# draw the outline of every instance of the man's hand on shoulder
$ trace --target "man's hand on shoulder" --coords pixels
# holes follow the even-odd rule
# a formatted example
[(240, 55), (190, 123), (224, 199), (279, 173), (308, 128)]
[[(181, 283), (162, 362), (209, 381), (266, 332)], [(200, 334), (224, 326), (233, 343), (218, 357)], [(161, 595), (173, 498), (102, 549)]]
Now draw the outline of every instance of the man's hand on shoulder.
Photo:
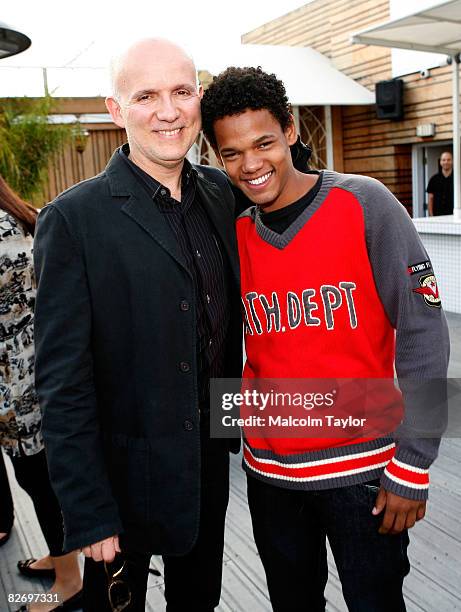
[(118, 535), (115, 535), (81, 549), (85, 557), (91, 558), (95, 561), (103, 561), (109, 563), (113, 561), (117, 553), (121, 553)]
[(413, 527), (416, 522), (424, 518), (426, 510), (426, 501), (422, 501), (412, 500), (387, 491), (381, 486), (372, 512), (375, 516), (385, 510), (382, 523), (379, 529), (379, 534), (391, 534), (393, 535), (401, 533), (404, 529), (409, 529)]

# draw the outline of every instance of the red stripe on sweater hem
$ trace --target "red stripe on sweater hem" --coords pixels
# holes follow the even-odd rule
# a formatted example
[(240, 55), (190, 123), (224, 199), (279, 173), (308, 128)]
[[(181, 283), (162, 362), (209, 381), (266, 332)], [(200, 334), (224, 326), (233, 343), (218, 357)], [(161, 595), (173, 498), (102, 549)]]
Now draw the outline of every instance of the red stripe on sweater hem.
[(408, 482), (417, 484), (424, 485), (429, 483), (429, 474), (416, 472), (411, 470), (411, 465), (408, 470), (397, 465), (392, 461), (386, 467), (387, 472), (392, 475), (400, 479)]
[(333, 477), (341, 475), (341, 472), (346, 472), (352, 470), (362, 470), (365, 468), (372, 468), (390, 460), (394, 456), (395, 449), (391, 448), (379, 453), (375, 453), (363, 457), (351, 459), (347, 459), (347, 457), (338, 457), (338, 461), (332, 462), (327, 464), (302, 467), (287, 467), (262, 460), (256, 460), (245, 446), (244, 451), (245, 460), (249, 466), (255, 469), (269, 474), (299, 478), (307, 478), (327, 475)]

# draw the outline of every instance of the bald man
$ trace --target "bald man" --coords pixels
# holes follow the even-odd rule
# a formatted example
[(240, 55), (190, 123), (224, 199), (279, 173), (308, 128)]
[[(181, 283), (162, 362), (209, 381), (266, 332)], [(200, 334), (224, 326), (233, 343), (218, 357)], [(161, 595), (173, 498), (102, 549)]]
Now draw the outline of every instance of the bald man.
[(112, 93), (105, 102), (115, 123), (126, 130), (128, 143), (116, 150), (103, 173), (60, 194), (39, 216), (35, 250), (38, 291), (36, 313), (36, 384), (44, 414), (43, 427), (51, 478), (63, 511), (66, 550), (82, 549), (86, 557), (84, 584), (87, 611), (144, 610), (150, 555), (163, 554), (167, 612), (212, 611), (220, 599), (224, 525), (228, 494), (229, 442), (209, 438), (209, 381), (211, 377), (239, 377), (241, 372), (241, 327), (238, 291), (238, 266), (233, 225), (234, 198), (223, 174), (216, 169), (192, 165), (184, 158), (199, 134), (201, 89), (191, 57), (171, 42), (156, 39), (139, 41), (112, 63)]
[(428, 194), (428, 212), (429, 216), (433, 216), (452, 215), (454, 206), (453, 183), (453, 158), (451, 152), (446, 151), (441, 154), (439, 162), (440, 169), (439, 172), (431, 177), (426, 190)]

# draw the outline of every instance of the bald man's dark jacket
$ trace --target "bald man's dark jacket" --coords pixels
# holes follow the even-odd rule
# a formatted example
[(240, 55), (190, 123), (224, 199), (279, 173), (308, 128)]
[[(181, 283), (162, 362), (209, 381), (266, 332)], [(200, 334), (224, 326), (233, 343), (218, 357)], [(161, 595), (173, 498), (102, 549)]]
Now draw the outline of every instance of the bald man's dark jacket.
[[(196, 300), (192, 279), (175, 237), (162, 214), (124, 161), (116, 152), (104, 172), (67, 190), (39, 214), (35, 242), (35, 256), (38, 287), (36, 310), (36, 385), (43, 413), (43, 430), (52, 483), (63, 511), (66, 550), (74, 550), (123, 531), (136, 548), (169, 554), (183, 554), (192, 548), (198, 532), (200, 488), (200, 434), (198, 404), (196, 349)], [(234, 197), (224, 174), (213, 168), (198, 166), (197, 191), (221, 243), (231, 271), (231, 318), (226, 348), (225, 377), (241, 376), (241, 332), (238, 259), (234, 227)]]

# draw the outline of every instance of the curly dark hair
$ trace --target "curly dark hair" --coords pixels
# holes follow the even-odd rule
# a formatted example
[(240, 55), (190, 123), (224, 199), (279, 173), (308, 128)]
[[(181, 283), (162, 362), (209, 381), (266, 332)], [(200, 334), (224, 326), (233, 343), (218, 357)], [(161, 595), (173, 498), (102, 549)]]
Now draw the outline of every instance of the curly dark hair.
[(290, 114), (291, 110), (283, 83), (275, 75), (264, 72), (261, 68), (248, 67), (242, 68), (230, 67), (214, 78), (212, 82), (204, 94), (201, 105), (202, 111), (202, 125), (205, 136), (213, 147), (217, 146), (214, 133), (214, 122), (226, 116), (239, 114), (248, 109), (252, 110), (267, 109), (280, 124), (283, 131), (287, 128), (291, 120)]

